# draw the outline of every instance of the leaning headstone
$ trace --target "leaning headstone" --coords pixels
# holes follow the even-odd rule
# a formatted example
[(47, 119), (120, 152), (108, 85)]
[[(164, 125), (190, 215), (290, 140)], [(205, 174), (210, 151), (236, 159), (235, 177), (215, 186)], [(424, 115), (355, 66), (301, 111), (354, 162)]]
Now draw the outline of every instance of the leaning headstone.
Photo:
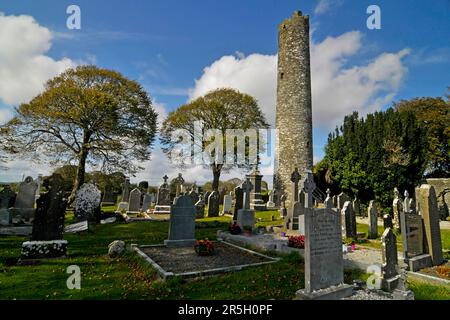
[(253, 186), (249, 178), (247, 178), (242, 185), (242, 189), (244, 193), (244, 198), (243, 205), (244, 207), (238, 211), (237, 224), (241, 229), (244, 229), (244, 227), (248, 227), (253, 229), (255, 221), (255, 211), (251, 209), (250, 208), (250, 194), (253, 188)]
[(17, 209), (34, 209), (35, 201), (36, 190), (38, 189), (38, 182), (34, 181), (32, 177), (27, 177), (24, 181), (19, 184), (18, 192), (16, 198), (14, 207)]
[(396, 288), (398, 284), (399, 276), (397, 272), (398, 266), (397, 243), (397, 239), (394, 233), (392, 228), (386, 228), (381, 238), (382, 246), (382, 288), (387, 291), (391, 292)]
[(76, 193), (75, 204), (75, 216), (78, 221), (88, 220), (89, 221), (96, 222), (99, 218), (100, 214), (101, 198), (101, 193), (99, 189), (93, 184), (89, 183), (84, 183)]
[(229, 214), (231, 212), (232, 204), (232, 197), (229, 195), (224, 195), (223, 206), (223, 214)]
[(196, 214), (196, 219), (200, 219), (204, 218), (205, 214), (205, 202), (200, 194), (199, 199), (195, 204)]
[(199, 196), (197, 192), (196, 192), (194, 188), (195, 184), (192, 189), (189, 193), (188, 195), (190, 196), (192, 201), (194, 204), (198, 202), (199, 200)]
[(208, 202), (208, 217), (218, 217), (219, 215), (219, 201), (220, 196), (218, 191), (216, 190), (215, 190), (209, 195)]
[(63, 180), (59, 174), (55, 174), (45, 179), (43, 183), (48, 192), (42, 194), (37, 201), (37, 205), (33, 227), (31, 241), (24, 242), (22, 245), (22, 251), (21, 255), (22, 259), (29, 259), (52, 258), (66, 256), (67, 241), (63, 239), (65, 211), (66, 211), (67, 201), (64, 197)]
[(426, 184), (420, 186), (416, 191), (416, 197), (418, 205), (419, 214), (422, 216), (424, 224), (425, 242), (427, 245), (427, 252), (430, 254), (434, 267), (443, 263), (442, 245), (441, 241), (440, 224), (439, 211), (435, 191), (433, 186)]
[(378, 219), (377, 221), (378, 214), (376, 205), (374, 200), (371, 200), (369, 204), (368, 211), (369, 224), (368, 229), (368, 239), (376, 239), (378, 236)]
[(394, 188), (394, 199), (392, 204), (393, 212), (393, 219), (394, 227), (398, 230), (402, 229), (401, 228), (400, 225), (400, 214), (402, 211), (403, 210), (402, 205), (402, 201), (400, 198), (400, 194), (397, 188)]
[(305, 262), (305, 289), (297, 291), (297, 299), (304, 300), (337, 300), (352, 294), (352, 286), (344, 284), (343, 260), (341, 230), (341, 218), (339, 212), (332, 209), (324, 208), (317, 209), (313, 208), (305, 208), (305, 253), (304, 258)]
[(169, 230), (168, 240), (165, 240), (164, 242), (166, 246), (193, 246), (195, 243), (195, 222), (196, 212), (195, 207), (190, 197), (185, 195), (180, 195), (182, 196), (176, 198), (175, 202), (171, 208), (171, 212)]
[(140, 192), (139, 188), (135, 188), (130, 192), (129, 203), (129, 213), (139, 213), (141, 210), (141, 204), (140, 206), (141, 200), (141, 190)]
[(233, 220), (236, 221), (237, 219), (237, 214), (240, 209), (242, 209), (243, 205), (243, 191), (241, 187), (242, 186), (237, 186), (234, 190), (235, 201), (234, 205)]
[(343, 219), (344, 235), (348, 238), (357, 239), (357, 229), (355, 212), (354, 212), (351, 201), (346, 201), (341, 211), (341, 215)]

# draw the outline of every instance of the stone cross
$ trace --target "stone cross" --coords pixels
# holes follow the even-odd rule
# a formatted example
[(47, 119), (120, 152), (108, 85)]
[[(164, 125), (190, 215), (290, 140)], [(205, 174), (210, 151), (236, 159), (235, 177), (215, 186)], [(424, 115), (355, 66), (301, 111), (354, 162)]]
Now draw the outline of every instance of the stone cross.
[(316, 183), (315, 185), (313, 174), (311, 170), (307, 169), (306, 171), (305, 169), (306, 176), (304, 181), (303, 182), (303, 190), (305, 193), (305, 208), (312, 208), (313, 206), (313, 193), (316, 188)]
[(298, 200), (298, 194), (299, 190), (298, 185), (300, 181), (301, 177), (301, 176), (299, 173), (298, 168), (295, 168), (294, 172), (291, 175), (291, 180), (293, 183), (293, 190), (292, 192), (294, 197), (293, 202), (297, 202)]
[(404, 192), (403, 210), (403, 212), (408, 213), (410, 213), (411, 208), (410, 207), (410, 202), (409, 193), (406, 189)]
[(250, 210), (250, 192), (252, 191), (253, 187), (253, 186), (249, 178), (247, 178), (245, 182), (242, 185), (242, 189), (244, 193), (244, 209), (249, 210)]
[(179, 197), (182, 190), (183, 185), (185, 181), (181, 173), (179, 173), (177, 178), (174, 181), (176, 185), (176, 197)]
[(163, 178), (164, 182), (164, 184), (167, 184), (168, 177), (166, 174)]
[(392, 204), (393, 208), (393, 221), (395, 228), (400, 229), (400, 213), (403, 209), (402, 208), (402, 202), (400, 198), (400, 194), (397, 188), (394, 188), (394, 199)]

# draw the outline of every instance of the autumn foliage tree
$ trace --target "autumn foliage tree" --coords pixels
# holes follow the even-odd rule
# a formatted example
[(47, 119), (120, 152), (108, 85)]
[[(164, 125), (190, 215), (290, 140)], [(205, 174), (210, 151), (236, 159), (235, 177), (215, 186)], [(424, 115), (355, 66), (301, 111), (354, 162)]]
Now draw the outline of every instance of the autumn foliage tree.
[[(173, 133), (177, 130), (183, 130), (188, 133), (189, 137), (199, 150), (206, 151), (212, 140), (204, 139), (204, 133), (210, 130), (216, 130), (223, 138), (222, 158), (227, 158), (231, 152), (227, 154), (226, 146), (227, 144), (226, 135), (227, 129), (231, 129), (244, 130), (253, 129), (257, 130), (267, 128), (268, 125), (264, 116), (255, 99), (249, 95), (233, 89), (222, 88), (212, 91), (207, 94), (179, 107), (178, 109), (170, 113), (162, 125), (161, 134), (161, 142), (163, 146), (163, 151), (171, 158), (173, 155), (172, 151), (176, 148), (179, 141), (173, 139)], [(250, 163), (238, 163), (238, 161), (233, 161), (233, 163), (225, 163), (216, 160), (216, 156), (213, 151), (211, 154), (212, 161), (203, 163), (204, 166), (211, 168), (213, 174), (212, 189), (217, 190), (219, 186), (220, 175), (223, 170), (228, 170), (234, 167), (250, 168), (254, 164)], [(236, 142), (233, 141), (233, 156), (235, 160), (238, 156)], [(257, 155), (262, 149), (262, 144), (258, 143), (254, 151)], [(248, 158), (250, 145), (240, 155)], [(181, 167), (185, 166), (185, 162), (176, 160), (176, 164)], [(199, 130), (195, 130), (194, 122), (201, 123)], [(188, 154), (184, 160), (190, 161), (191, 154)]]
[(153, 109), (151, 99), (138, 82), (127, 79), (118, 72), (90, 66), (81, 66), (74, 69), (70, 69), (48, 81), (43, 92), (28, 103), (22, 104), (17, 108), (15, 117), (4, 126), (2, 139), (7, 139), (22, 156), (34, 159), (49, 157), (52, 163), (75, 164), (77, 168), (75, 180), (69, 201), (73, 201), (76, 192), (85, 180), (86, 165), (89, 164), (100, 167), (105, 172), (121, 171), (132, 173), (140, 169), (136, 162), (149, 159), (157, 128), (157, 114)]

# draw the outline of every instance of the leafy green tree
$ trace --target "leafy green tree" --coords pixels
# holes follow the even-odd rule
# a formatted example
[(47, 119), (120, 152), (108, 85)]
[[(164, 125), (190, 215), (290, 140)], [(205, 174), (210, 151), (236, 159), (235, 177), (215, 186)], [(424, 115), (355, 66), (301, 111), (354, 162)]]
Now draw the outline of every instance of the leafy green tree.
[(427, 169), (427, 175), (431, 177), (450, 177), (450, 95), (447, 95), (447, 101), (440, 97), (434, 98), (429, 97), (421, 98), (417, 98), (409, 100), (403, 100), (393, 106), (395, 109), (401, 112), (414, 112), (421, 126), (426, 130), (428, 143), (428, 147), (427, 158), (428, 162)]
[[(171, 160), (175, 160), (180, 168), (186, 165), (185, 161), (189, 163), (192, 159), (191, 152), (182, 159), (173, 159), (173, 155), (172, 151), (176, 148), (179, 142), (172, 139), (172, 135), (178, 130), (183, 130), (187, 132), (191, 141), (199, 150), (209, 152), (208, 147), (213, 142), (203, 138), (204, 133), (209, 130), (217, 130), (223, 137), (223, 159), (227, 157), (226, 144), (226, 129), (239, 129), (243, 130), (254, 129), (258, 130), (269, 127), (266, 120), (255, 99), (249, 95), (232, 89), (218, 89), (208, 93), (204, 96), (179, 107), (176, 111), (171, 112), (163, 124), (161, 132), (161, 142), (163, 146), (163, 150)], [(228, 141), (232, 143), (234, 152), (232, 156), (234, 160), (233, 164), (217, 161), (214, 149), (210, 154), (212, 160), (208, 163), (203, 163), (204, 166), (211, 168), (213, 175), (212, 189), (218, 190), (221, 172), (226, 171), (234, 167), (238, 167), (247, 169), (251, 168), (253, 164), (249, 162), (239, 164), (236, 160), (239, 156), (249, 157), (251, 147), (247, 142), (244, 154), (237, 149), (237, 142), (233, 141)], [(263, 149), (259, 139), (257, 145), (253, 151), (257, 154)], [(195, 130), (194, 122), (202, 123), (200, 130)]]
[(122, 186), (125, 176), (122, 172), (107, 173), (99, 171), (95, 171), (86, 174), (86, 180), (90, 182), (94, 183), (103, 191), (109, 189), (116, 193), (120, 193), (122, 190)]
[(375, 198), (384, 206), (388, 208), (393, 195), (392, 191), (396, 186), (401, 190), (407, 189), (411, 191), (422, 178), (426, 165), (426, 153), (428, 147), (424, 130), (420, 125), (412, 112), (398, 112), (388, 108), (385, 112), (377, 112), (370, 114), (364, 119), (359, 117), (357, 112), (345, 117), (343, 125), (330, 134), (325, 150), (325, 156), (323, 161), (317, 169), (317, 173), (324, 179), (327, 185), (331, 185), (352, 195), (357, 195), (361, 200), (368, 201)]
[(85, 182), (86, 164), (99, 165), (106, 172), (121, 171), (133, 173), (141, 168), (135, 162), (148, 160), (156, 133), (157, 114), (152, 107), (151, 99), (138, 82), (127, 79), (118, 72), (90, 66), (81, 66), (67, 71), (48, 81), (43, 92), (28, 103), (18, 106), (15, 117), (5, 125), (5, 134), (1, 137), (8, 139), (22, 155), (38, 159), (44, 154), (52, 159), (52, 163), (64, 163), (77, 164), (77, 173), (69, 200), (72, 202), (79, 187)]

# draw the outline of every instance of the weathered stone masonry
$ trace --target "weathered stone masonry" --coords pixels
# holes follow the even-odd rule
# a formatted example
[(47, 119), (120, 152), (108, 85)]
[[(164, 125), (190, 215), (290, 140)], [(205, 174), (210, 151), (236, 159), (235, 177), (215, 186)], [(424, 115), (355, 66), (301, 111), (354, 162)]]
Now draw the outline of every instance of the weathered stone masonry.
[(309, 16), (304, 16), (297, 10), (292, 17), (282, 22), (279, 26), (279, 41), (278, 64), (276, 119), (276, 126), (278, 133), (275, 166), (275, 179), (274, 184), (279, 191), (284, 191), (288, 193), (288, 200), (293, 199), (290, 188), (290, 177), (296, 166), (302, 175), (307, 168), (312, 169), (313, 161), (312, 136), (312, 114), (309, 35)]

